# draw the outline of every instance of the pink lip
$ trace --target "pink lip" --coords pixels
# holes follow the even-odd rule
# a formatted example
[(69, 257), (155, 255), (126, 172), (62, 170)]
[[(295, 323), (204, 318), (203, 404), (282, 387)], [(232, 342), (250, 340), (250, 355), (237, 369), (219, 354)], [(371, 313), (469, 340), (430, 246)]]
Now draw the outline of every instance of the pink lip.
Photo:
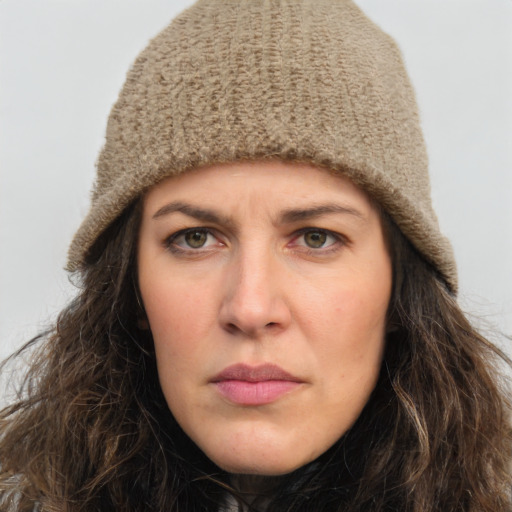
[(264, 405), (273, 402), (283, 395), (291, 391), (300, 385), (302, 381), (274, 364), (265, 364), (257, 366), (251, 366), (244, 364), (236, 364), (226, 368), (211, 380), (216, 387), (220, 394), (232, 402), (239, 405)]

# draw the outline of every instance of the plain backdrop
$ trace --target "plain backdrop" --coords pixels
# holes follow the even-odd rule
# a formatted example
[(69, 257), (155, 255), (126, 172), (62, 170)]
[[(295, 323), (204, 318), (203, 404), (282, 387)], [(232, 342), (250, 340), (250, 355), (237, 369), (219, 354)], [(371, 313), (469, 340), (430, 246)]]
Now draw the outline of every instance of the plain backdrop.
[[(102, 146), (107, 116), (132, 61), (146, 43), (191, 1), (166, 0), (0, 0), (0, 359), (46, 326), (74, 293), (64, 269), (68, 243), (86, 212), (97, 154)], [(481, 324), (512, 335), (512, 0), (355, 0), (365, 12), (399, 42), (417, 93), (430, 159), (433, 200), (443, 231), (452, 239), (459, 267), (461, 305)], [(501, 342), (510, 355), (512, 350), (502, 338)]]

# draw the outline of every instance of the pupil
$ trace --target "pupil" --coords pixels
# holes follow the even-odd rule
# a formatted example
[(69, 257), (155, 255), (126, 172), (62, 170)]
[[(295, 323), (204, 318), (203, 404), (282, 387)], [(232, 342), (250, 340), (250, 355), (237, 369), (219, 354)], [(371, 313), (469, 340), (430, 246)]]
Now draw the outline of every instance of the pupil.
[(195, 231), (187, 233), (185, 238), (188, 245), (193, 248), (199, 248), (203, 246), (205, 244), (206, 240), (206, 233), (201, 231)]
[(323, 246), (325, 244), (327, 235), (325, 233), (319, 232), (310, 232), (306, 233), (305, 238), (307, 245), (314, 248), (318, 248)]

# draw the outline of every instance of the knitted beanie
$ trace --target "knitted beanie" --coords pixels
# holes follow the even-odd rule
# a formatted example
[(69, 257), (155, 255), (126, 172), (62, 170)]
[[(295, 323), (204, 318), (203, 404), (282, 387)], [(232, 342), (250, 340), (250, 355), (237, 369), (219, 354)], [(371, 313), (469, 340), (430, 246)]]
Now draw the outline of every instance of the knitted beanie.
[(209, 164), (270, 158), (306, 162), (342, 173), (362, 188), (387, 211), (414, 246), (439, 273), (454, 293), (457, 286), (456, 269), (450, 244), (441, 234), (431, 202), (427, 158), (414, 95), (398, 49), (393, 40), (365, 16), (351, 0), (199, 0), (152, 40), (135, 61), (109, 118), (105, 144), (99, 157), (90, 211), (74, 237), (69, 251), (68, 270), (75, 271), (84, 267), (91, 246), (125, 208), (149, 188), (167, 177)]

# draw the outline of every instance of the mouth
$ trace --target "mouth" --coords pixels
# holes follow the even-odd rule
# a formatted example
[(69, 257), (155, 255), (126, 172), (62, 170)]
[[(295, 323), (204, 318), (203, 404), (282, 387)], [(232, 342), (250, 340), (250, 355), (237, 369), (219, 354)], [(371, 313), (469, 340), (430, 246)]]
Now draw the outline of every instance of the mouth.
[(277, 365), (269, 364), (254, 366), (243, 364), (236, 364), (226, 368), (212, 379), (211, 382), (222, 396), (231, 402), (238, 405), (252, 406), (265, 405), (273, 402), (303, 384), (302, 380), (285, 371)]

